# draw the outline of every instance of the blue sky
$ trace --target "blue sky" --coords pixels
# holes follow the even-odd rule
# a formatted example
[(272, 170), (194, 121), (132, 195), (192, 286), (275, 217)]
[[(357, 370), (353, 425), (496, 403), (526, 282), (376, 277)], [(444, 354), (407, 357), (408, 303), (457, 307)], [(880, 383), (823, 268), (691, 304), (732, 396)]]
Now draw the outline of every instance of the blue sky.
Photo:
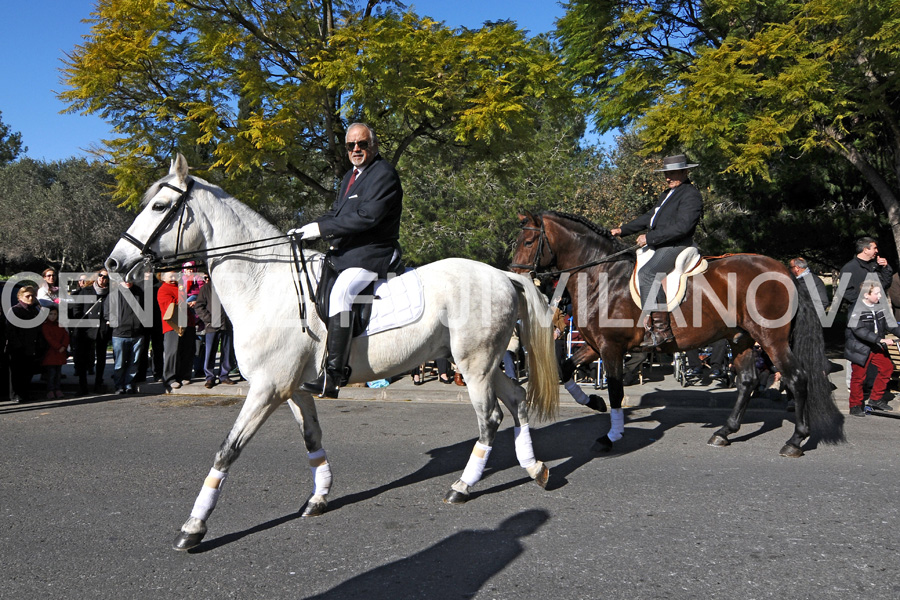
[[(95, 0), (0, 0), (4, 22), (4, 31), (0, 41), (0, 110), (2, 121), (14, 132), (20, 132), (29, 157), (45, 161), (61, 160), (74, 156), (86, 156), (84, 150), (99, 144), (100, 140), (111, 135), (109, 126), (98, 117), (75, 114), (59, 114), (66, 107), (55, 96), (65, 88), (60, 79), (61, 59), (76, 46), (89, 31), (89, 26), (82, 22), (94, 8)], [(554, 0), (419, 0), (405, 2), (421, 15), (427, 15), (452, 27), (478, 28), (486, 20), (512, 19), (533, 35), (554, 30), (555, 20), (563, 16), (563, 8)]]

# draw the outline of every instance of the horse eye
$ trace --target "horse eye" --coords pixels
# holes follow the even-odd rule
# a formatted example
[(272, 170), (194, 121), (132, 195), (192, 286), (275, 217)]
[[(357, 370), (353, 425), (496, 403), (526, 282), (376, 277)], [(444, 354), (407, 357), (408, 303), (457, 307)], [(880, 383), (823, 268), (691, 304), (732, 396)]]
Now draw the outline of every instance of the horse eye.
[(532, 246), (534, 244), (535, 240), (525, 240), (524, 243), (525, 246), (528, 247)]
[(158, 201), (153, 203), (152, 208), (153, 212), (154, 211), (160, 212), (168, 209), (170, 203), (163, 201)]

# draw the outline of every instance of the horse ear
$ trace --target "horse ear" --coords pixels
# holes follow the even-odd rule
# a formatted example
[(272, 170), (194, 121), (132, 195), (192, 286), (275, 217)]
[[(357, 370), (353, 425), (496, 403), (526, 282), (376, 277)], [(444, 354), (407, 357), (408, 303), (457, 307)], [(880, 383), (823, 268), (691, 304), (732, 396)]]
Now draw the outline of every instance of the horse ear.
[(536, 222), (535, 218), (531, 212), (526, 210), (524, 213), (520, 213), (517, 215), (521, 226), (525, 226), (529, 221)]
[(181, 153), (178, 153), (171, 163), (169, 174), (174, 175), (182, 182), (185, 182), (187, 178), (189, 169), (186, 159)]

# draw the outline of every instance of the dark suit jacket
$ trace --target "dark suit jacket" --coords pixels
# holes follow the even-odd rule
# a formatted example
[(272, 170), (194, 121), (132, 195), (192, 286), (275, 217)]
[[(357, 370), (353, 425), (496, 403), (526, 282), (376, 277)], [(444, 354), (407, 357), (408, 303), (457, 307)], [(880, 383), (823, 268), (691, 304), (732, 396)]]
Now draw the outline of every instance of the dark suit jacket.
[(800, 285), (806, 286), (807, 285), (805, 278), (809, 277), (814, 284), (817, 294), (823, 308), (828, 308), (829, 304), (828, 300), (827, 289), (821, 278), (809, 271), (806, 274), (796, 278)]
[(380, 277), (385, 277), (395, 249), (399, 249), (399, 233), (403, 193), (398, 175), (388, 161), (377, 155), (373, 161), (365, 167), (347, 193), (347, 187), (352, 171), (348, 172), (343, 179), (337, 200), (329, 212), (315, 220), (319, 224), (321, 236), (332, 244), (327, 256), (336, 270), (341, 271), (353, 267), (361, 267), (378, 273)]
[[(665, 190), (660, 196), (653, 209), (621, 227), (622, 235), (628, 235), (649, 229), (646, 235), (647, 243), (651, 249), (673, 246), (687, 246), (693, 244), (693, 235), (702, 214), (702, 198), (699, 191), (687, 180), (675, 188), (670, 198), (663, 203), (670, 190)], [(652, 227), (650, 226), (656, 207), (661, 207)]]

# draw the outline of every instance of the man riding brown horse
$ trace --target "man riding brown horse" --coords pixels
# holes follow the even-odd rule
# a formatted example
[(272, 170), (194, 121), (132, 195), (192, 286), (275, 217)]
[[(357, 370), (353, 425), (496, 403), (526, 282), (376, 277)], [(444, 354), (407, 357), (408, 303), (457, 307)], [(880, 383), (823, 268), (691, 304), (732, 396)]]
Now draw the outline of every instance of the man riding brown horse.
[(653, 209), (619, 228), (611, 229), (610, 233), (615, 236), (629, 235), (644, 230), (648, 232), (637, 237), (636, 244), (641, 247), (646, 246), (655, 251), (653, 255), (638, 273), (639, 290), (644, 312), (650, 311), (650, 318), (641, 348), (652, 349), (674, 340), (661, 280), (674, 268), (678, 255), (687, 247), (693, 245), (693, 235), (702, 214), (702, 199), (700, 193), (689, 180), (688, 170), (699, 165), (688, 163), (684, 154), (664, 158), (664, 168), (655, 171), (664, 173), (668, 189), (662, 193)]

